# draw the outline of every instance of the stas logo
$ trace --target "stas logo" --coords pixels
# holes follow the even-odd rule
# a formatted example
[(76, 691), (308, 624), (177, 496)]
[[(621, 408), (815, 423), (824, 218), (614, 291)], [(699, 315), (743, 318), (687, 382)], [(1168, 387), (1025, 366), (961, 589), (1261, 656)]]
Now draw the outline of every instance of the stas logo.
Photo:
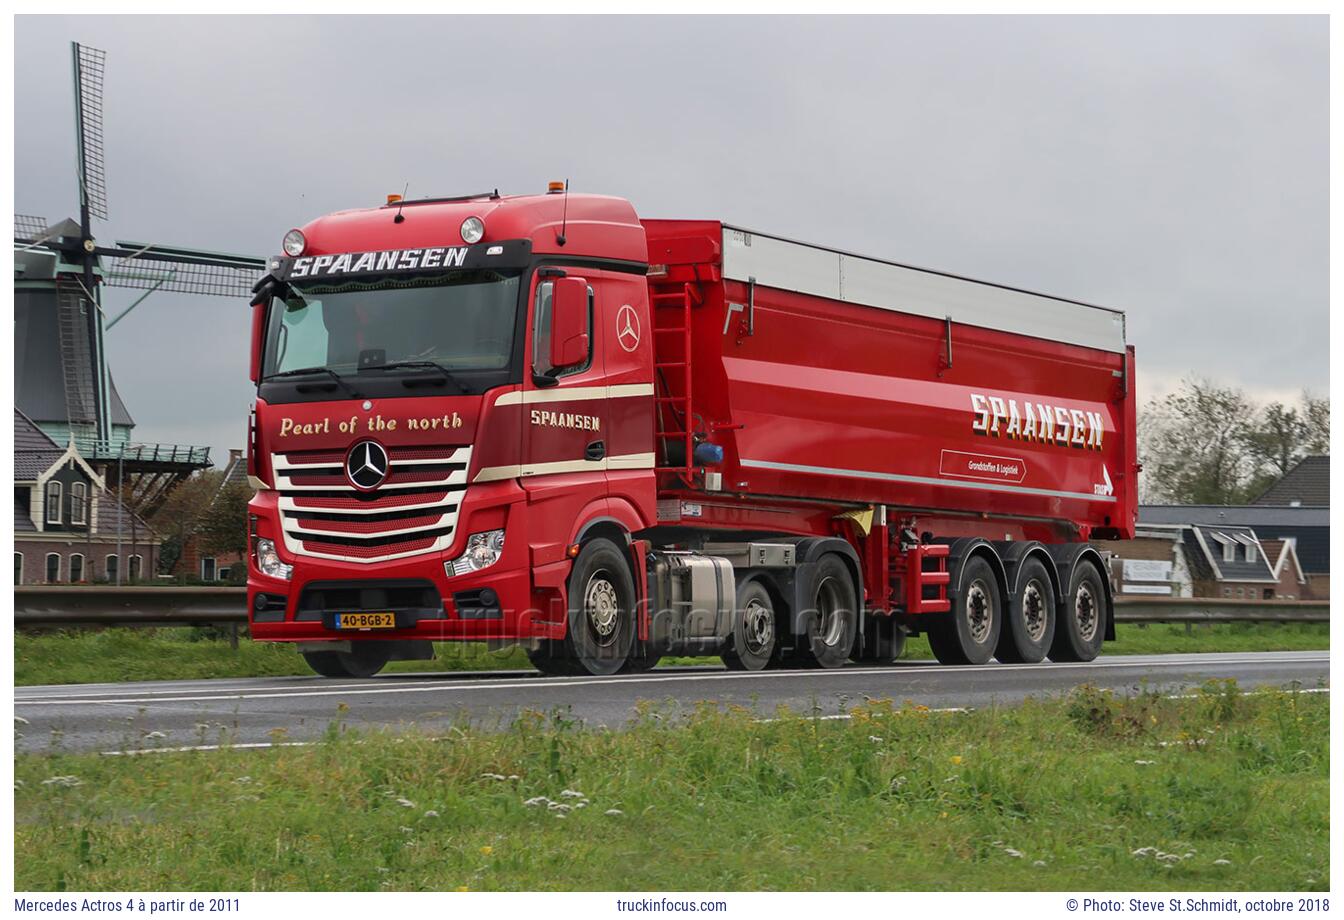
[(432, 247), (415, 249), (404, 249), (357, 253), (348, 253), (296, 258), (288, 274), (289, 278), (311, 278), (374, 272), (388, 272), (461, 268), (465, 262), (469, 247)]
[(1105, 426), (1101, 413), (1085, 411), (1039, 402), (1024, 401), (1020, 404), (1014, 399), (971, 392), (970, 400), (973, 417), (972, 428), (977, 434), (1040, 443), (1049, 443), (1083, 449), (1102, 450)]

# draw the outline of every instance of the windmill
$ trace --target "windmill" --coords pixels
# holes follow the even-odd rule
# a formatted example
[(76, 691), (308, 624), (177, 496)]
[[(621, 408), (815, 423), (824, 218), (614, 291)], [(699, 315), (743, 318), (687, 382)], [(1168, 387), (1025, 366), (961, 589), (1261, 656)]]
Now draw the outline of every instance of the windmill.
[[(32, 215), (15, 215), (16, 346), (15, 351), (15, 404), (61, 444), (73, 440), (84, 459), (103, 468), (109, 484), (120, 488), (138, 511), (149, 512), (185, 477), (210, 465), (208, 447), (131, 443), (132, 422), (112, 383), (103, 342), (106, 333), (155, 291), (250, 298), (252, 285), (265, 269), (264, 259), (169, 245), (119, 241), (107, 246), (97, 241), (92, 221), (109, 219), (103, 137), (103, 88), (106, 52), (72, 42), (79, 219), (51, 223)], [(144, 290), (141, 296), (109, 322), (105, 320), (100, 289), (105, 286)]]

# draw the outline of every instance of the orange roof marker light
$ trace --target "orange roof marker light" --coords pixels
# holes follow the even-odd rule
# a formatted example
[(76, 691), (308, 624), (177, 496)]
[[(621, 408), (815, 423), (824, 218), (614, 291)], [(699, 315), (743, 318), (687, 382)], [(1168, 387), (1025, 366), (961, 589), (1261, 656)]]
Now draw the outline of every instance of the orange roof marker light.
[(389, 205), (401, 202), (403, 198), (402, 194), (393, 193), (386, 195), (386, 203)]
[(548, 184), (548, 194), (562, 193), (565, 189), (565, 182), (561, 181), (550, 181)]

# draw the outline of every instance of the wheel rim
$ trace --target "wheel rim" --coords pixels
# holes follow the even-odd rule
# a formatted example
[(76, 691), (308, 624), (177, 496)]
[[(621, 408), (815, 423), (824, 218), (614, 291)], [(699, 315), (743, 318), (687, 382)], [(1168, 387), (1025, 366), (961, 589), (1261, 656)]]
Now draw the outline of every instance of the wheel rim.
[(1024, 588), (1022, 603), (1026, 634), (1032, 642), (1039, 643), (1044, 636), (1047, 622), (1047, 605), (1045, 588), (1040, 582), (1033, 580)]
[(619, 597), (614, 585), (605, 570), (597, 570), (588, 580), (584, 594), (584, 608), (585, 618), (592, 633), (599, 645), (608, 646), (614, 642), (619, 621), (620, 611)]
[(743, 635), (748, 652), (756, 656), (767, 654), (774, 642), (774, 613), (757, 599), (752, 599), (743, 611)]
[(834, 647), (842, 641), (844, 630), (844, 618), (841, 609), (842, 605), (840, 587), (836, 579), (828, 576), (818, 585), (818, 590), (819, 638), (828, 647)]
[(970, 586), (967, 592), (967, 618), (970, 637), (975, 644), (984, 644), (989, 638), (993, 623), (993, 601), (987, 585), (983, 580), (977, 579)]
[(1084, 641), (1089, 642), (1094, 638), (1098, 625), (1098, 620), (1095, 596), (1091, 587), (1085, 582), (1080, 584), (1075, 594), (1074, 605), (1074, 614), (1079, 636)]

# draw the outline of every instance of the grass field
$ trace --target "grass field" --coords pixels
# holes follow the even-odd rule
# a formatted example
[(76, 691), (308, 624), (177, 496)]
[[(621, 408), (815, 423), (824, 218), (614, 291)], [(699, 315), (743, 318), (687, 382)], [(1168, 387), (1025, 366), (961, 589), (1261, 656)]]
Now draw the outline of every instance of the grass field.
[[(229, 678), (312, 674), (301, 657), (288, 645), (241, 640), (237, 651), (211, 631), (187, 628), (123, 629), (15, 635), (15, 680), (17, 685), (112, 682), (137, 680)], [(1196, 627), (1188, 634), (1182, 625), (1118, 626), (1118, 641), (1105, 645), (1104, 654), (1140, 654), (1174, 652), (1310, 650), (1328, 649), (1328, 624), (1233, 624)], [(530, 667), (525, 655), (517, 649), (493, 653), (480, 644), (440, 643), (436, 660), (391, 663), (388, 672), (523, 669)], [(906, 659), (928, 659), (932, 656), (925, 638), (911, 639), (905, 654)], [(667, 659), (665, 663), (717, 663), (717, 659)]]
[(528, 715), (504, 732), (454, 730), (439, 738), (346, 733), (334, 708), (327, 739), (309, 746), (127, 756), (27, 754), (16, 758), (14, 885), (20, 890), (729, 890), (1105, 890), (1282, 891), (1328, 889), (1328, 695), (1267, 691), (1244, 696), (1232, 685), (1213, 683), (1189, 698), (1117, 697), (1085, 687), (1067, 698), (962, 714), (878, 702), (853, 711), (851, 720), (820, 720), (706, 708), (678, 727), (667, 727), (651, 709), (627, 731), (582, 731), (560, 713)]

